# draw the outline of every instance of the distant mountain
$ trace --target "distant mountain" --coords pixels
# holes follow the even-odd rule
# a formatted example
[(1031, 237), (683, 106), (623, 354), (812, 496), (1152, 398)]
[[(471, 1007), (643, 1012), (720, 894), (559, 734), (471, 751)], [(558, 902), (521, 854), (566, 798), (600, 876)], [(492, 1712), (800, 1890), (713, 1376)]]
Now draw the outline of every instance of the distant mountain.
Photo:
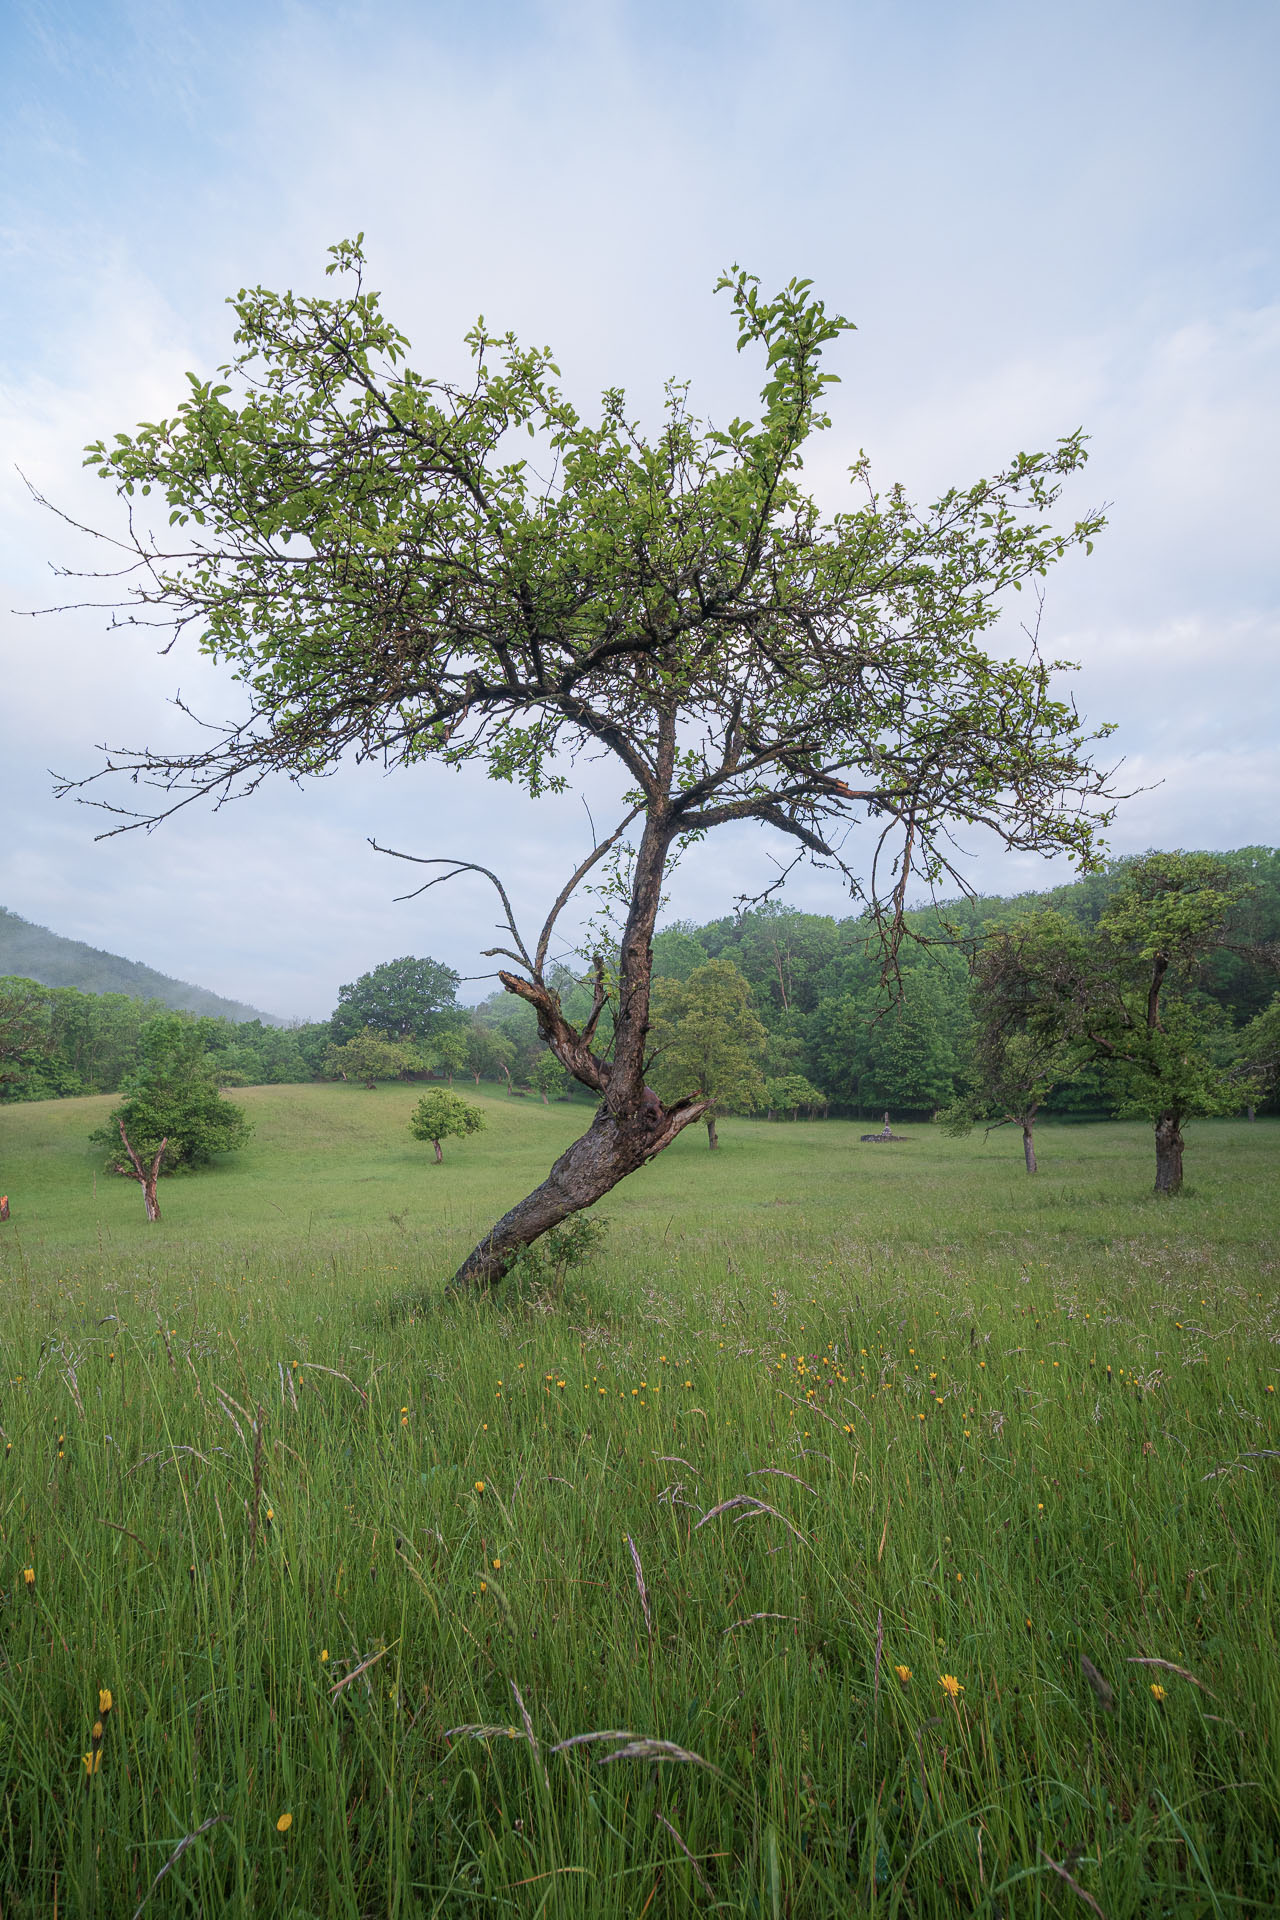
[(30, 922), (0, 907), (0, 974), (30, 979), (49, 987), (71, 987), (87, 993), (119, 993), (139, 998), (157, 1000), (174, 1009), (241, 1022), (259, 1020), (271, 1026), (284, 1026), (283, 1020), (252, 1007), (164, 975), (140, 963), (95, 949)]

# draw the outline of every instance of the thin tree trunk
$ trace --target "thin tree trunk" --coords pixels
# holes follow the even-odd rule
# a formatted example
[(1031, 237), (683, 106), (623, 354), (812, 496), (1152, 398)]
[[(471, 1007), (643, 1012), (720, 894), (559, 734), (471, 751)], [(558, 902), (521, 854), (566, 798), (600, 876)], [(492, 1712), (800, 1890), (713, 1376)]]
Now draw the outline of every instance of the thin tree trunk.
[(1035, 1174), (1038, 1170), (1033, 1138), (1034, 1128), (1034, 1122), (1028, 1121), (1022, 1121), (1022, 1128), (1024, 1147), (1024, 1155), (1028, 1174)]
[(1158, 1116), (1155, 1126), (1156, 1156), (1156, 1171), (1155, 1192), (1159, 1195), (1173, 1196), (1181, 1192), (1183, 1177), (1182, 1165), (1183, 1139), (1180, 1128), (1180, 1114), (1167, 1109)]
[(167, 1145), (167, 1136), (163, 1138), (148, 1169), (129, 1141), (123, 1117), (118, 1122), (121, 1138), (130, 1163), (129, 1167), (117, 1166), (116, 1171), (128, 1177), (136, 1179), (142, 1188), (146, 1217), (149, 1222), (158, 1222), (161, 1216), (156, 1191), (162, 1161)]
[(437, 1164), (442, 1163), (443, 1158), (441, 1144), (439, 1140), (435, 1140), (432, 1142), (435, 1152), (435, 1159)]
[(716, 1117), (713, 1110), (706, 1115), (706, 1123), (710, 1150), (715, 1150), (719, 1147), (716, 1125)]

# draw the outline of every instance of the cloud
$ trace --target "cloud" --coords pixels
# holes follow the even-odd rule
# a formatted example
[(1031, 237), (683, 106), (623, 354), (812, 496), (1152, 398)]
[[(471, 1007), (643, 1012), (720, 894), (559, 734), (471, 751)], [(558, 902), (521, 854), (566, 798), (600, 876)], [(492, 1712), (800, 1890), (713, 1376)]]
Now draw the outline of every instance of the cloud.
[[(465, 372), (461, 336), (477, 312), (554, 347), (580, 405), (620, 379), (651, 418), (666, 375), (691, 375), (695, 401), (719, 417), (751, 408), (757, 367), (733, 355), (726, 307), (709, 292), (719, 267), (739, 258), (768, 278), (804, 272), (861, 327), (835, 354), (834, 424), (808, 467), (818, 497), (835, 504), (857, 449), (925, 495), (1084, 423), (1094, 459), (1063, 502), (1069, 513), (1106, 498), (1112, 520), (1091, 561), (1071, 561), (1049, 586), (1045, 650), (1082, 661), (1075, 689), (1084, 713), (1114, 721), (1133, 784), (1162, 783), (1121, 810), (1113, 845), (1229, 844), (1274, 838), (1276, 607), (1272, 462), (1280, 411), (1280, 312), (1267, 188), (1277, 159), (1264, 75), (1274, 70), (1276, 15), (1259, 4), (1213, 20), (1178, 12), (1153, 37), (1140, 13), (1088, 4), (1053, 17), (989, 0), (964, 9), (799, 4), (425, 5), (158, 6), (38, 7), (2, 138), (12, 199), (0, 235), (10, 356), (0, 389), (0, 436), (10, 457), (76, 518), (109, 523), (111, 497), (79, 464), (84, 440), (172, 410), (189, 366), (209, 371), (230, 348), (225, 292), (256, 281), (321, 288), (324, 246), (363, 227), (376, 283), (427, 371)], [(232, 710), (227, 682), (187, 651), (158, 660), (153, 642), (90, 613), (0, 625), (4, 704), (0, 901), (48, 924), (281, 1013), (327, 1011), (338, 984), (392, 953), (425, 950), (471, 974), (494, 937), (492, 903), (473, 880), (394, 907), (401, 877), (365, 840), (463, 853), (513, 874), (521, 913), (532, 918), (586, 844), (578, 799), (533, 804), (477, 775), (359, 771), (95, 846), (92, 815), (51, 798), (47, 770), (89, 772), (95, 743), (177, 738), (176, 687), (215, 717)], [(45, 563), (102, 564), (96, 551), (34, 509), (8, 463), (0, 474), (0, 604), (28, 606), (66, 595)], [(694, 851), (672, 882), (670, 911), (704, 918), (768, 879), (767, 835), (744, 829)], [(972, 872), (990, 891), (1041, 883), (1043, 867), (979, 851)], [(842, 911), (834, 882), (806, 874), (791, 889), (798, 904)], [(588, 777), (598, 820), (618, 783), (598, 767)]]

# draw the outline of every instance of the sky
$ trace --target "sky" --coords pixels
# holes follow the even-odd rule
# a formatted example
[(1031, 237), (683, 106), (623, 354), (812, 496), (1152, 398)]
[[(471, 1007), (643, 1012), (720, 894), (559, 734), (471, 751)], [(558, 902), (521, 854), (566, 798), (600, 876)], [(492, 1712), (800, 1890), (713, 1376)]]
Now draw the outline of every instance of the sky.
[[(1087, 719), (1112, 722), (1124, 801), (1108, 836), (1116, 854), (1158, 847), (1225, 848), (1280, 840), (1280, 604), (1275, 565), (1280, 431), (1279, 10), (1268, 0), (1033, 8), (997, 0), (582, 0), (488, 0), (195, 6), (183, 0), (7, 0), (0, 31), (0, 903), (29, 919), (285, 1017), (324, 1017), (340, 984), (400, 953), (431, 954), (487, 992), (493, 901), (474, 880), (397, 904), (407, 874), (368, 841), (496, 866), (531, 922), (583, 854), (617, 787), (600, 767), (571, 795), (534, 803), (480, 772), (348, 770), (300, 789), (283, 782), (218, 813), (192, 809), (154, 833), (95, 839), (109, 820), (53, 790), (53, 775), (87, 776), (108, 748), (180, 740), (176, 693), (216, 720), (235, 704), (225, 677), (181, 647), (168, 656), (100, 611), (29, 614), (87, 594), (55, 570), (101, 565), (100, 549), (34, 502), (23, 479), (75, 521), (118, 531), (115, 495), (80, 467), (83, 444), (173, 410), (188, 369), (209, 374), (231, 351), (227, 295), (252, 284), (320, 292), (327, 246), (362, 230), (369, 274), (424, 372), (460, 378), (475, 316), (554, 348), (569, 393), (583, 409), (616, 384), (651, 418), (667, 377), (689, 378), (697, 408), (721, 420), (749, 410), (755, 392), (715, 278), (737, 261), (771, 287), (799, 274), (858, 325), (833, 354), (832, 427), (806, 471), (823, 508), (839, 507), (848, 466), (865, 448), (876, 476), (926, 498), (1083, 425), (1092, 458), (1063, 501), (1070, 516), (1105, 502), (1110, 522), (1091, 558), (1073, 557), (1050, 576), (1042, 646), (1080, 664), (1071, 689)], [(771, 877), (769, 830), (740, 829), (695, 850), (672, 879), (667, 915), (712, 918)], [(974, 848), (968, 876), (982, 891), (1008, 893), (1068, 876), (1036, 859)], [(802, 873), (786, 898), (809, 911), (850, 911), (834, 876)]]

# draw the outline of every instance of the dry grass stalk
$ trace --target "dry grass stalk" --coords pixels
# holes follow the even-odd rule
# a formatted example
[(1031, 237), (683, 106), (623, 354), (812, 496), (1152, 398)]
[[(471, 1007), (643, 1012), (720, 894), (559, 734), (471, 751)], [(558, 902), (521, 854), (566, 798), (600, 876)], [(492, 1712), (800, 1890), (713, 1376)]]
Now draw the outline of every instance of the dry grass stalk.
[(705, 1891), (710, 1894), (712, 1890), (700, 1863), (676, 1828), (662, 1813), (658, 1812), (656, 1818), (672, 1835), (686, 1856)]
[(652, 1642), (653, 1626), (640, 1556), (632, 1538), (628, 1533), (626, 1537), (633, 1563), (636, 1583), (644, 1616), (648, 1637)]
[(1165, 1659), (1157, 1657), (1129, 1656), (1127, 1663), (1160, 1668), (1170, 1672), (1188, 1681), (1211, 1697), (1216, 1697), (1209, 1688), (1187, 1669)]
[(774, 1612), (760, 1612), (742, 1618), (723, 1630), (724, 1635), (734, 1632), (740, 1627), (760, 1620), (773, 1619), (791, 1621), (797, 1621), (800, 1617)]
[(369, 1656), (330, 1687), (330, 1696), (334, 1697), (369, 1668), (383, 1658), (392, 1649), (384, 1648)]
[(1114, 1694), (1112, 1688), (1087, 1656), (1082, 1653), (1080, 1657), (1081, 1672), (1093, 1691), (1104, 1711), (1112, 1711), (1114, 1707)]
[(620, 1760), (662, 1761), (667, 1760), (698, 1765), (716, 1773), (721, 1772), (712, 1763), (673, 1742), (653, 1737), (640, 1737), (614, 1752), (602, 1756), (598, 1764), (605, 1765)]
[(808, 1546), (810, 1543), (788, 1518), (776, 1508), (752, 1495), (740, 1494), (711, 1508), (694, 1527), (695, 1532), (722, 1513), (738, 1508), (747, 1509), (740, 1517), (747, 1518), (755, 1514), (767, 1514), (780, 1520), (801, 1544)]
[(1047, 1866), (1064, 1881), (1083, 1902), (1102, 1920), (1107, 1920), (1106, 1914), (1096, 1899), (1077, 1882), (1065, 1866), (1054, 1859), (1041, 1849), (1041, 1857)]
[(174, 1851), (160, 1869), (133, 1913), (132, 1920), (137, 1920), (160, 1883), (186, 1850), (200, 1837), (218, 1824), (226, 1822), (231, 1818), (227, 1813), (217, 1813), (209, 1818), (200, 1826), (182, 1838)]
[(525, 1734), (542, 1771), (546, 1788), (550, 1793), (550, 1779), (545, 1763), (542, 1758), (541, 1750), (533, 1729), (532, 1722), (518, 1686), (513, 1679), (511, 1686), (525, 1729)]

